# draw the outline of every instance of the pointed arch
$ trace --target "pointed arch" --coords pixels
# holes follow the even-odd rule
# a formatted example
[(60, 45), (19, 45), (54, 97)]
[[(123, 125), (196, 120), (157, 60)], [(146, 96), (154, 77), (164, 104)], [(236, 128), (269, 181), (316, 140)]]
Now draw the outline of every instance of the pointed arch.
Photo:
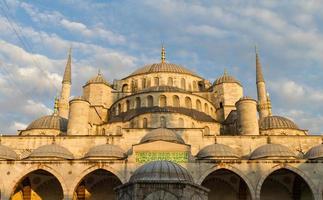
[(265, 173), (259, 180), (257, 184), (256, 191), (256, 199), (260, 199), (261, 194), (261, 190), (263, 185), (265, 181), (270, 175), (276, 171), (283, 169), (284, 169), (288, 170), (302, 178), (306, 184), (307, 184), (313, 195), (315, 197), (318, 191), (315, 189), (315, 185), (313, 183), (310, 179), (305, 173), (298, 169), (288, 165), (284, 164), (285, 165), (278, 165), (272, 168)]

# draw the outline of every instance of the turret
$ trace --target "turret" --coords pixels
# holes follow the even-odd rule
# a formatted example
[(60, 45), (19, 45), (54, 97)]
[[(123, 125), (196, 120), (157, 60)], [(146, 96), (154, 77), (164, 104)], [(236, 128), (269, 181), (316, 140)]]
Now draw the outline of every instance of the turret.
[(257, 87), (258, 103), (258, 107), (259, 117), (260, 119), (271, 115), (271, 109), (270, 100), (268, 100), (267, 95), (266, 87), (263, 75), (262, 68), (260, 61), (260, 60), (257, 49), (256, 47), (256, 83)]
[(89, 133), (89, 117), (90, 105), (88, 101), (87, 101), (82, 97), (77, 97), (70, 101), (70, 106), (69, 119), (67, 129), (67, 135), (88, 135)]
[(231, 76), (225, 71), (223, 75), (216, 80), (213, 85), (213, 90), (216, 100), (215, 104), (217, 109), (217, 119), (221, 122), (225, 120), (232, 110), (235, 110), (235, 104), (243, 95), (243, 88), (240, 82), (232, 76)]
[(236, 104), (238, 115), (238, 130), (240, 135), (259, 135), (259, 128), (257, 116), (257, 101), (249, 97), (242, 97)]
[(61, 92), (58, 104), (58, 112), (59, 116), (67, 119), (69, 116), (68, 117), (69, 111), (69, 102), (71, 87), (71, 48), (69, 51), (67, 63), (65, 69), (64, 76), (63, 76)]

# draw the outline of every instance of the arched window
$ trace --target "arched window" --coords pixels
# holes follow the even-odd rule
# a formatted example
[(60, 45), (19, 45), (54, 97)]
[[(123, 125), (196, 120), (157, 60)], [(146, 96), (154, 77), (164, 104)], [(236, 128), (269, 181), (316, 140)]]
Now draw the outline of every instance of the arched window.
[(102, 135), (105, 135), (106, 134), (105, 129), (104, 127), (102, 130)]
[(141, 101), (140, 97), (136, 97), (135, 102), (135, 108), (140, 108), (141, 106)]
[(186, 89), (186, 82), (184, 78), (181, 78), (181, 87), (182, 89)]
[(126, 111), (129, 111), (130, 109), (130, 101), (128, 99), (126, 102)]
[(180, 107), (180, 100), (178, 96), (176, 95), (174, 95), (173, 98), (173, 107)]
[(138, 89), (138, 80), (132, 80), (132, 91), (137, 91)]
[(122, 92), (129, 92), (129, 88), (128, 84), (124, 84), (122, 87)]
[(220, 102), (220, 108), (223, 108), (223, 104), (224, 103)]
[(116, 130), (116, 134), (119, 135), (121, 135), (121, 130), (122, 130), (121, 126), (117, 126)]
[(208, 114), (209, 114), (209, 108), (207, 103), (205, 103), (204, 106), (204, 112)]
[(146, 88), (147, 86), (146, 78), (143, 78), (142, 81), (142, 88)]
[(207, 126), (205, 126), (204, 129), (204, 135), (210, 135), (210, 128)]
[(122, 106), (119, 102), (118, 107), (118, 113), (119, 115), (122, 111)]
[(155, 86), (159, 86), (159, 77), (155, 77), (154, 80), (154, 84)]
[(167, 100), (165, 95), (161, 95), (159, 99), (159, 106), (162, 107), (166, 107), (167, 105)]
[(185, 107), (191, 109), (192, 107), (192, 102), (190, 97), (185, 97)]
[(147, 118), (143, 118), (142, 125), (143, 128), (147, 128), (147, 123), (148, 125)]
[(213, 107), (210, 108), (211, 114), (213, 114), (214, 110), (213, 111)]
[(184, 122), (183, 118), (179, 118), (178, 123), (179, 128), (184, 128)]
[(166, 118), (163, 116), (161, 116), (160, 119), (160, 127), (162, 128), (166, 128)]
[(150, 94), (148, 97), (147, 95), (147, 107), (153, 107), (154, 106), (153, 103), (153, 98)]
[(173, 78), (172, 77), (168, 77), (167, 85), (169, 86), (173, 86)]
[(201, 101), (198, 99), (196, 101), (196, 108), (198, 111), (202, 111)]

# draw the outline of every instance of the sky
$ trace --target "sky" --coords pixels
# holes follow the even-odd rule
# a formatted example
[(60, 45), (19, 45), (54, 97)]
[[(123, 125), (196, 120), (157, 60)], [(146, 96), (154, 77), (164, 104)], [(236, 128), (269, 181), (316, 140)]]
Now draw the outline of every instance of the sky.
[(204, 77), (212, 82), (224, 73), (224, 68), (244, 85), (244, 95), (256, 98), (255, 71), (255, 44), (258, 47), (268, 91), (271, 97), (274, 115), (283, 115), (293, 120), (303, 129), (307, 129), (312, 134), (323, 134), (323, 1), (242, 1), (227, 1), (152, 0), (94, 1), (59, 0), (55, 1), (45, 0), (22, 1), (14, 0), (0, 0), (0, 134), (16, 134), (17, 129), (23, 129), (32, 121), (38, 117), (52, 113), (55, 96), (59, 93), (67, 57), (68, 49), (72, 46), (72, 96), (79, 96), (86, 81), (97, 74), (99, 69), (110, 82), (122, 78), (145, 64), (159, 62), (161, 45), (166, 47), (166, 58), (168, 62), (180, 64)]

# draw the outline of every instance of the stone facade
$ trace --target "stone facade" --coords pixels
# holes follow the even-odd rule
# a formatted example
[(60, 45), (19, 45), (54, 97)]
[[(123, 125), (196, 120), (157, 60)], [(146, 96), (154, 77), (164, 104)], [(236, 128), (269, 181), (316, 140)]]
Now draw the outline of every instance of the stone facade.
[[(71, 54), (68, 60), (64, 76), (61, 98), (56, 105), (53, 114), (36, 120), (16, 135), (3, 135), (0, 139), (0, 189), (1, 199), (23, 200), (36, 199), (54, 200), (63, 199), (69, 200), (112, 199), (155, 199), (161, 196), (165, 199), (228, 199), (232, 200), (303, 199), (321, 200), (323, 191), (323, 151), (322, 136), (310, 135), (290, 120), (283, 117), (272, 115), (270, 98), (267, 94), (258, 54), (256, 58), (256, 71), (258, 95), (258, 101), (244, 96), (242, 84), (226, 72), (212, 83), (179, 65), (172, 64), (165, 61), (165, 52), (163, 48), (161, 62), (140, 68), (128, 76), (111, 84), (106, 81), (101, 73), (89, 80), (83, 87), (83, 94), (71, 100), (66, 105), (66, 98), (70, 95), (71, 71)], [(172, 161), (175, 171), (185, 169), (185, 175), (168, 172), (155, 173), (155, 165), (151, 165), (157, 160), (167, 160), (160, 163), (162, 169), (167, 161)], [(149, 170), (139, 176), (137, 171), (142, 167)], [(181, 177), (186, 175), (192, 178), (183, 182)], [(143, 176), (149, 178), (138, 181), (130, 181)], [(151, 181), (151, 177), (161, 176)]]

